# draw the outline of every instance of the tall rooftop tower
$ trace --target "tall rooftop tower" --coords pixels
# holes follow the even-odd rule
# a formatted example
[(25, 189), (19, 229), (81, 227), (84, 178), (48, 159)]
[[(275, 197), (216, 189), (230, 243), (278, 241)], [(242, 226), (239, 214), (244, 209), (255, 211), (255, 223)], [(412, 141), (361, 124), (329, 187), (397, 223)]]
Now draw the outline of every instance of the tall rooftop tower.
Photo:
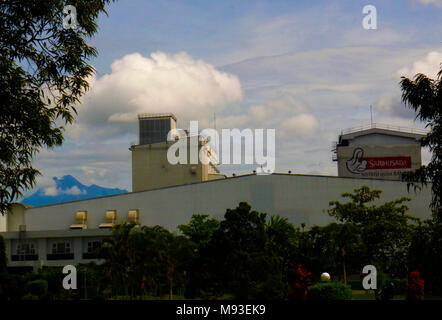
[(418, 169), (421, 165), (421, 145), (420, 140), (426, 135), (427, 131), (420, 129), (413, 129), (376, 124), (372, 124), (368, 126), (348, 129), (342, 131), (339, 137), (339, 141), (334, 143), (333, 148), (333, 160), (338, 162), (338, 176), (343, 177), (352, 177), (378, 179), (400, 180), (402, 173)]
[[(208, 148), (203, 148), (207, 142), (195, 135), (197, 150), (191, 150), (190, 137), (174, 136), (173, 140), (168, 142), (167, 138), (169, 131), (176, 128), (177, 118), (171, 113), (158, 113), (154, 114), (141, 114), (138, 116), (139, 122), (139, 144), (131, 146), (130, 151), (132, 151), (132, 192), (150, 190), (171, 186), (180, 185), (199, 182), (224, 178), (225, 176), (219, 173), (216, 162), (212, 161), (211, 154), (212, 150)], [(186, 163), (170, 164), (167, 158), (168, 150), (173, 144), (179, 142), (183, 143), (187, 159)], [(208, 164), (203, 163), (199, 161), (196, 163), (191, 163), (189, 159), (191, 152), (195, 152), (198, 158), (201, 150), (203, 155), (209, 159)]]

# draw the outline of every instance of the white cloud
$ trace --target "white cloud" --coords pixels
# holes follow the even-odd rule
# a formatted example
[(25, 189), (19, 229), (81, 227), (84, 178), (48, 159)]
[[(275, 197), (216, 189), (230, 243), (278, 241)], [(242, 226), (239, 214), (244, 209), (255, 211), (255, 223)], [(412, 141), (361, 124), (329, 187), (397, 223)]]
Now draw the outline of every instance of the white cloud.
[[(36, 185), (35, 185), (34, 189), (42, 189), (45, 195), (50, 196), (54, 196), (58, 195), (58, 191), (56, 187), (56, 182), (51, 178), (48, 176), (42, 175), (37, 177)], [(31, 195), (34, 191), (28, 191), (24, 193), (24, 197)], [(41, 152), (47, 154), (53, 154), (53, 152), (46, 150), (45, 150)]]
[(43, 188), (44, 194), (46, 196), (56, 196), (61, 194), (76, 195), (83, 195), (87, 193), (85, 190), (81, 190), (76, 186), (71, 187), (70, 189), (60, 189), (55, 186), (53, 186), (49, 187)]
[(422, 73), (433, 79), (437, 78), (437, 74), (440, 70), (442, 61), (442, 52), (436, 51), (432, 51), (427, 54), (425, 58), (415, 61), (412, 66), (402, 68), (396, 73), (400, 76), (404, 76), (413, 78), (417, 73)]
[(403, 118), (414, 119), (416, 115), (415, 112), (403, 103), (400, 96), (399, 89), (398, 92), (392, 93), (385, 93), (379, 96), (379, 97), (375, 104), (375, 108), (380, 112), (387, 115), (400, 117)]
[[(436, 79), (442, 63), (442, 52), (436, 51), (432, 51), (427, 53), (424, 58), (420, 58), (408, 64), (408, 66), (402, 67), (396, 72), (398, 78), (404, 76), (413, 79), (416, 74), (422, 73), (433, 79)], [(403, 118), (414, 119), (416, 115), (414, 111), (405, 105), (401, 100), (400, 93), (400, 89), (395, 91), (385, 92), (380, 95), (375, 104), (375, 109), (385, 115)]]
[(59, 190), (55, 187), (48, 187), (44, 189), (44, 194), (47, 196), (57, 196), (59, 194)]
[(267, 119), (272, 115), (272, 111), (268, 106), (262, 105), (256, 105), (250, 107), (248, 113), (249, 111), (250, 116), (257, 120), (262, 121)]
[(112, 63), (111, 68), (112, 72), (96, 79), (91, 79), (91, 89), (85, 96), (82, 103), (79, 107), (79, 116), (76, 125), (70, 129), (70, 135), (75, 138), (84, 133), (86, 129), (90, 135), (105, 137), (110, 136), (116, 136), (126, 132), (136, 133), (137, 113), (172, 112), (182, 121), (195, 120), (200, 120), (213, 117), (213, 113), (222, 111), (230, 104), (241, 101), (243, 95), (240, 81), (236, 76), (218, 70), (213, 66), (201, 60), (194, 59), (184, 52), (176, 54), (168, 54), (161, 52), (154, 52), (149, 57), (145, 57), (138, 53), (130, 54)]
[(442, 0), (417, 0), (421, 3), (426, 5), (431, 4), (433, 4), (437, 6), (442, 8)]
[(63, 193), (71, 195), (83, 195), (87, 193), (86, 190), (80, 190), (77, 186), (73, 186), (72, 188), (65, 190), (63, 190)]
[(301, 114), (290, 118), (284, 121), (281, 126), (284, 131), (288, 133), (294, 133), (302, 135), (311, 134), (315, 133), (319, 126), (319, 122), (313, 115), (309, 114)]

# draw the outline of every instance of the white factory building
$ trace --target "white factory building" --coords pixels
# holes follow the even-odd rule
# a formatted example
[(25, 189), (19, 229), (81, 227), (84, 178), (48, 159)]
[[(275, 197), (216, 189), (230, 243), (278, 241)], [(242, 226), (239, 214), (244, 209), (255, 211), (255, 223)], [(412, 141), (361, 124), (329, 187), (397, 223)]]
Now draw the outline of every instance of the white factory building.
[[(159, 161), (162, 149), (168, 143), (160, 138), (141, 145), (131, 147), (133, 158), (133, 175), (139, 176), (140, 162), (146, 159), (146, 171), (153, 170), (155, 174), (145, 173), (145, 177), (151, 177), (153, 184), (137, 181), (137, 191), (128, 193), (97, 198), (37, 207), (14, 204), (10, 212), (0, 218), (0, 234), (6, 239), (8, 267), (26, 267), (36, 269), (42, 266), (61, 266), (96, 260), (92, 253), (103, 238), (110, 235), (112, 225), (121, 221), (132, 221), (151, 226), (160, 225), (174, 231), (179, 224), (187, 223), (194, 213), (208, 214), (221, 219), (227, 208), (234, 208), (242, 201), (248, 202), (254, 210), (287, 217), (289, 221), (297, 225), (305, 223), (307, 227), (315, 225), (324, 225), (335, 220), (327, 214), (330, 201), (341, 199), (341, 194), (365, 185), (383, 191), (379, 203), (403, 197), (412, 198), (408, 205), (410, 214), (423, 219), (430, 217), (431, 187), (425, 187), (420, 191), (408, 191), (406, 183), (396, 179), (400, 172), (412, 170), (421, 165), (419, 141), (424, 133), (408, 130), (371, 126), (342, 133), (335, 149), (335, 159), (341, 167), (338, 171), (340, 176), (305, 175), (286, 173), (276, 173), (269, 175), (259, 175), (253, 174), (230, 177), (221, 176), (216, 168), (185, 167), (178, 177), (175, 186), (168, 177), (166, 185), (161, 186), (161, 177), (170, 172), (176, 175), (176, 168), (169, 170), (165, 161)], [(140, 121), (172, 120), (176, 120), (171, 114), (141, 116)], [(150, 134), (144, 125), (143, 135)], [(352, 173), (345, 172), (348, 168)]]

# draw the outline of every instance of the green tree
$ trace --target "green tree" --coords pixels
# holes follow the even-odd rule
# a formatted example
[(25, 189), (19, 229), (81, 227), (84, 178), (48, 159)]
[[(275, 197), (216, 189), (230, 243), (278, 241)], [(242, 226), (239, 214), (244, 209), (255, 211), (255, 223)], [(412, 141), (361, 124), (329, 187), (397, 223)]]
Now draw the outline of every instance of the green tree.
[(431, 130), (423, 140), (422, 138), (421, 145), (428, 148), (432, 153), (432, 158), (429, 164), (421, 167), (413, 172), (404, 174), (403, 178), (409, 185), (419, 186), (419, 184), (424, 184), (431, 183), (432, 193), (432, 201), (431, 205), (435, 213), (435, 217), (438, 222), (442, 222), (442, 67), (439, 73), (437, 79), (431, 79), (423, 74), (417, 74), (413, 80), (403, 76), (400, 83), (402, 91), (402, 101), (416, 112), (416, 118), (426, 123), (426, 127)]
[[(142, 246), (138, 251), (138, 256), (141, 262), (137, 265), (143, 265), (144, 270), (140, 270), (139, 274), (145, 279), (150, 279), (156, 290), (159, 289), (163, 283), (168, 290), (169, 299), (173, 299), (173, 287), (182, 285), (183, 280), (183, 268), (187, 265), (186, 261), (189, 254), (189, 244), (187, 239), (181, 236), (177, 236), (161, 226), (150, 227), (144, 226), (141, 228)], [(144, 256), (142, 251), (144, 249)], [(145, 270), (151, 270), (148, 272)]]
[(207, 215), (203, 214), (193, 214), (188, 224), (184, 225), (184, 224), (179, 225), (177, 228), (186, 236), (198, 247), (207, 245), (214, 231), (219, 228), (219, 222), (217, 219), (211, 218)]
[[(112, 237), (104, 241), (99, 253), (105, 260), (103, 266), (106, 276), (110, 281), (116, 295), (123, 294), (132, 298), (142, 294), (148, 294), (160, 297), (163, 293), (162, 289), (166, 288), (171, 300), (174, 288), (183, 284), (184, 280), (184, 271), (190, 252), (189, 240), (182, 236), (177, 236), (161, 226), (150, 227), (146, 226), (139, 227), (135, 224), (121, 223), (113, 227)], [(117, 288), (124, 288), (122, 292)]]
[(114, 226), (112, 232), (112, 237), (104, 240), (100, 250), (100, 254), (105, 260), (103, 265), (107, 276), (110, 280), (114, 288), (123, 288), (123, 294), (129, 297), (129, 292), (132, 292), (134, 286), (133, 282), (137, 256), (136, 248), (134, 244), (136, 241), (136, 234), (137, 230), (135, 228), (136, 224), (132, 223), (121, 223)]
[(410, 243), (413, 227), (412, 222), (418, 221), (418, 219), (406, 214), (408, 207), (403, 203), (410, 200), (408, 197), (386, 202), (378, 206), (372, 203), (381, 197), (381, 190), (371, 190), (367, 185), (354, 190), (354, 193), (343, 193), (342, 197), (351, 199), (351, 202), (342, 203), (338, 201), (330, 201), (331, 208), (328, 211), (329, 215), (334, 217), (341, 222), (347, 222), (355, 224), (360, 230), (365, 249), (366, 256), (364, 257), (367, 263), (373, 264), (388, 272), (403, 272), (406, 267), (407, 253)]
[(261, 275), (265, 274), (268, 261), (264, 261), (262, 252), (265, 248), (266, 242), (266, 214), (251, 210), (251, 206), (245, 202), (241, 202), (236, 209), (227, 209), (224, 218), (220, 223), (220, 228), (214, 232), (210, 249), (212, 265), (211, 270), (217, 275), (218, 283), (222, 288), (222, 292), (231, 291), (237, 299), (246, 299), (250, 297), (254, 288), (252, 288), (259, 278), (258, 272)]
[(289, 287), (289, 277), (293, 273), (292, 264), (294, 257), (294, 253), (299, 249), (300, 230), (289, 222), (287, 218), (276, 215), (271, 215), (266, 224), (266, 244), (264, 252), (267, 269), (267, 278), (258, 288), (255, 294), (257, 298), (268, 299), (283, 299), (287, 298)]
[(309, 270), (310, 270), (317, 279), (322, 272), (328, 272), (335, 275), (342, 275), (345, 282), (347, 274), (355, 273), (359, 273), (361, 269), (361, 259), (364, 255), (365, 249), (360, 230), (354, 223), (331, 223), (326, 226), (314, 226), (309, 230), (302, 233), (298, 254), (295, 260), (300, 262)]
[(204, 296), (209, 292), (214, 292), (213, 288), (210, 288), (213, 281), (211, 280), (212, 276), (209, 269), (210, 261), (208, 257), (211, 255), (209, 245), (213, 234), (219, 227), (220, 223), (217, 219), (211, 218), (207, 215), (199, 214), (193, 214), (188, 224), (179, 225), (178, 228), (189, 241), (188, 254), (185, 260), (183, 268), (186, 272), (186, 285), (184, 293), (186, 298), (195, 298), (200, 296)]
[(0, 212), (5, 212), (11, 202), (21, 195), (23, 190), (33, 187), (39, 171), (31, 166), (32, 158), (43, 147), (52, 147), (62, 144), (64, 127), (56, 120), (61, 119), (67, 124), (72, 122), (76, 112), (75, 105), (88, 88), (87, 78), (93, 74), (94, 70), (86, 61), (97, 54), (96, 49), (85, 42), (97, 32), (96, 19), (110, 0), (79, 0), (69, 1), (69, 5), (74, 5), (77, 12), (77, 29), (64, 29), (63, 25), (65, 0), (38, 0), (28, 1), (0, 0)]
[(6, 250), (6, 246), (4, 238), (0, 235), (0, 273), (8, 272), (7, 271), (7, 261)]
[(288, 289), (288, 276), (290, 260), (297, 245), (299, 231), (284, 218), (274, 216), (267, 220), (267, 214), (254, 211), (248, 203), (242, 202), (234, 209), (227, 209), (224, 218), (220, 223), (219, 228), (214, 231), (209, 245), (203, 255), (208, 262), (208, 269), (212, 277), (210, 281), (215, 295), (221, 295), (225, 293), (232, 293), (235, 298), (242, 299), (282, 299), (287, 297)]
[(425, 281), (425, 291), (437, 295), (442, 294), (442, 275), (440, 271), (442, 268), (442, 224), (431, 219), (425, 221), (418, 226), (413, 234), (411, 245), (408, 254), (408, 261), (409, 271), (419, 270), (422, 276)]

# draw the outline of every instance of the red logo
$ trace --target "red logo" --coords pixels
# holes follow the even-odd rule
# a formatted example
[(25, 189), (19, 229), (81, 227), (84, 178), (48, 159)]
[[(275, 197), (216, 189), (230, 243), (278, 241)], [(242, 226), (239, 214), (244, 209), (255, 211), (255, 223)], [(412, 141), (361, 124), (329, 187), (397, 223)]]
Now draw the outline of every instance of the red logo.
[(412, 168), (411, 157), (406, 157), (369, 157), (360, 159), (363, 161), (367, 161), (366, 170), (377, 170), (400, 169), (407, 169)]
[(359, 174), (367, 170), (382, 170), (405, 169), (410, 169), (412, 166), (411, 157), (407, 156), (391, 157), (364, 157), (364, 151), (361, 147), (354, 150), (352, 158), (346, 161), (346, 165), (348, 170), (353, 173)]

